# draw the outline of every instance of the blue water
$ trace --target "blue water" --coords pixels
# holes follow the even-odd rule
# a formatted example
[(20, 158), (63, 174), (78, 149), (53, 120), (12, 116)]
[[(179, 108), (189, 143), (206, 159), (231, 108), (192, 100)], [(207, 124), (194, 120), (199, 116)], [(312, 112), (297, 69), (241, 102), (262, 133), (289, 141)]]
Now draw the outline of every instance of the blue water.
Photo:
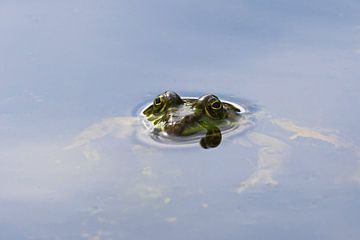
[[(300, 1), (292, 2), (280, 0), (262, 1), (83, 1), (8, 1), (0, 1), (0, 239), (284, 239), (359, 239), (360, 161), (359, 138), (360, 96), (360, 2), (355, 0), (339, 1)], [(244, 99), (259, 106), (269, 117), (261, 118), (249, 133), (225, 138), (218, 149), (204, 150), (197, 146), (186, 148), (163, 148), (138, 140), (141, 125), (122, 125), (78, 148), (67, 148), (83, 130), (114, 117), (134, 117), (135, 110), (165, 90), (174, 90), (181, 95), (213, 93), (228, 99)], [(291, 140), (293, 133), (273, 125), (271, 119), (289, 119), (296, 124), (329, 135), (336, 135), (343, 145), (339, 146), (315, 138), (301, 137)], [(243, 182), (259, 170), (259, 155), (281, 149), (278, 162), (270, 169), (274, 182), (261, 182), (240, 190)]]

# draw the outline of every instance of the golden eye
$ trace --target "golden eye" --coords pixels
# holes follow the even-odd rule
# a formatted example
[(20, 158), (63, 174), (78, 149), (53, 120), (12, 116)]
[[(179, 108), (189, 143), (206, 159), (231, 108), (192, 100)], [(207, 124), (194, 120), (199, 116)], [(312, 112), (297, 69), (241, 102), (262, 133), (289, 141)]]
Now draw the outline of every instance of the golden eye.
[(158, 106), (161, 105), (162, 102), (160, 97), (156, 97), (154, 100), (154, 105)]
[(212, 109), (217, 110), (219, 110), (220, 109), (222, 105), (221, 105), (220, 101), (217, 100), (211, 103), (211, 105)]
[(200, 98), (200, 102), (203, 101), (205, 101), (205, 108), (204, 108), (206, 115), (213, 119), (222, 119), (226, 118), (227, 114), (225, 108), (224, 110), (222, 102), (216, 97), (217, 96), (212, 95), (208, 95), (201, 99)]
[(156, 97), (153, 102), (153, 113), (159, 113), (165, 110), (167, 106), (168, 103), (166, 98), (165, 98), (161, 95), (157, 97)]

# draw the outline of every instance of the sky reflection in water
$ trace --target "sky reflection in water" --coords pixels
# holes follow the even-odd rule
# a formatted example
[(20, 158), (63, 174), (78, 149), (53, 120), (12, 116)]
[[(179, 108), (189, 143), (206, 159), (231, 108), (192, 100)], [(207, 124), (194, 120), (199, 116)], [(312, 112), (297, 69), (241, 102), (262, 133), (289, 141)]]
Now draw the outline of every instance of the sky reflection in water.
[[(356, 239), (360, 237), (359, 223), (360, 177), (359, 96), (360, 22), (358, 1), (300, 1), (293, 3), (280, 0), (268, 1), (180, 1), (176, 2), (156, 1), (69, 1), (53, 2), (41, 1), (1, 1), (0, 6), (0, 51), (0, 135), (0, 239), (264, 239)], [(161, 148), (139, 140), (142, 128), (132, 114), (136, 108), (165, 90), (174, 90), (181, 95), (213, 93), (221, 97), (246, 99), (260, 106), (265, 115), (260, 117), (253, 129), (245, 134), (225, 137), (220, 147), (207, 151), (199, 147), (181, 148)], [(80, 145), (76, 136), (94, 127)]]

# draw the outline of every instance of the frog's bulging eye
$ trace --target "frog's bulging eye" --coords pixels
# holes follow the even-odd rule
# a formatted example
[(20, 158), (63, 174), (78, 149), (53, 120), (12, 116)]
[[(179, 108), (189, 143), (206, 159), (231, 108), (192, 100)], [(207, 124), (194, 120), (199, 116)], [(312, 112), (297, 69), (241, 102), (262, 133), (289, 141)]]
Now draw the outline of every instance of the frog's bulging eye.
[(224, 108), (223, 110), (222, 103), (218, 100), (214, 100), (216, 101), (210, 102), (205, 106), (205, 111), (208, 116), (214, 119), (223, 119), (225, 117), (224, 112)]
[(217, 110), (221, 108), (222, 104), (221, 105), (220, 101), (217, 100), (215, 101), (211, 104), (212, 109)]
[(157, 105), (155, 106), (161, 105), (161, 101), (160, 97), (158, 97), (154, 99), (154, 105)]
[(223, 107), (223, 103), (214, 95), (207, 95), (200, 98), (199, 101), (204, 107), (205, 112), (207, 116), (213, 119), (223, 119), (227, 117), (227, 113)]
[(148, 109), (144, 110), (144, 115), (159, 114), (165, 112), (168, 108), (175, 107), (176, 107), (184, 103), (184, 101), (175, 92), (169, 91), (167, 91), (157, 96), (153, 101), (153, 103)]
[(159, 113), (165, 110), (165, 109), (167, 105), (167, 99), (166, 99), (161, 95), (157, 97), (156, 97), (153, 102), (153, 113)]

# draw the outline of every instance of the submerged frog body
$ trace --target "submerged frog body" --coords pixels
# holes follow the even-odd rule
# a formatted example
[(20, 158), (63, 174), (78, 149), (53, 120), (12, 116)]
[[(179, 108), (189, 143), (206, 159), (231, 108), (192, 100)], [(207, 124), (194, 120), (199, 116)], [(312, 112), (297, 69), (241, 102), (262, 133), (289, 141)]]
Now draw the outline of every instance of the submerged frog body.
[(205, 137), (200, 138), (200, 143), (203, 148), (211, 148), (216, 147), (220, 144), (222, 137), (221, 131), (228, 130), (234, 128), (238, 125), (242, 112), (241, 107), (230, 103), (221, 101), (219, 98), (211, 94), (203, 96), (199, 98), (182, 98), (174, 92), (170, 91), (166, 91), (155, 98), (152, 104), (143, 110), (143, 114), (151, 126), (153, 134), (157, 136), (166, 137), (175, 140), (183, 140), (189, 137), (200, 136), (205, 134)]
[[(205, 148), (213, 148), (219, 145), (222, 139), (222, 135), (233, 135), (226, 144), (238, 146), (239, 153), (245, 149), (253, 149), (256, 153), (254, 157), (256, 164), (248, 163), (254, 166), (254, 171), (248, 176), (242, 180), (236, 190), (239, 194), (250, 188), (261, 185), (268, 186), (275, 186), (279, 183), (274, 176), (284, 165), (289, 158), (293, 144), (301, 144), (302, 139), (316, 140), (334, 147), (350, 150), (358, 160), (358, 172), (354, 175), (350, 174), (355, 181), (360, 182), (360, 148), (352, 143), (344, 140), (337, 131), (305, 127), (287, 119), (274, 118), (271, 114), (261, 110), (250, 101), (237, 99), (238, 104), (222, 101), (214, 95), (206, 95), (200, 98), (182, 97), (173, 92), (168, 91), (155, 98), (153, 102), (145, 107), (138, 116), (118, 116), (107, 118), (86, 128), (75, 137), (74, 142), (64, 149), (79, 149), (88, 160), (102, 160), (104, 152), (99, 143), (102, 139), (116, 142), (120, 139), (126, 139), (131, 142), (131, 136), (137, 136), (137, 143), (131, 144), (131, 150), (145, 159), (154, 159), (154, 154), (161, 153), (164, 146), (171, 144), (178, 148), (177, 143), (191, 143), (195, 140)], [(239, 160), (248, 160), (247, 157), (243, 157), (235, 151), (229, 154), (227, 158), (239, 158)], [(144, 174), (150, 177), (153, 173), (146, 168)], [(190, 146), (193, 144), (179, 144)], [(157, 144), (154, 139), (161, 143)]]

